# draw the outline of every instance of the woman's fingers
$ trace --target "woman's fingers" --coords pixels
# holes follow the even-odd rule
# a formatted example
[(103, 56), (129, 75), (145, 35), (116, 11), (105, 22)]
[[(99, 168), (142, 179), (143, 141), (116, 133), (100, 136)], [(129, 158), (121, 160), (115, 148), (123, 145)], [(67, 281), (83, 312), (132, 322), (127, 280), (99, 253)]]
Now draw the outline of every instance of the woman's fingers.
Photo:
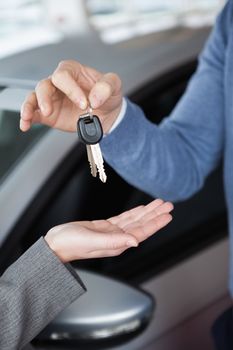
[(145, 206), (146, 205), (141, 205), (139, 206), (124, 212), (120, 214), (119, 215), (108, 219), (108, 221), (114, 224), (116, 224), (120, 226), (123, 226), (133, 221), (135, 221), (139, 219), (146, 213), (158, 207), (164, 203), (164, 201), (160, 199), (156, 199)]
[(170, 213), (173, 209), (174, 208), (173, 204), (169, 202), (166, 202), (156, 208), (152, 209), (153, 210), (148, 211), (137, 220), (136, 219), (135, 223), (137, 222), (142, 225), (147, 222), (153, 219), (159, 218), (161, 215)]
[(169, 214), (173, 209), (173, 204), (169, 202), (164, 202), (160, 199), (157, 199), (145, 206), (140, 206), (126, 212), (115, 217), (109, 219), (108, 221), (115, 225), (117, 225), (127, 233), (131, 234), (140, 242), (144, 240), (164, 227), (172, 220), (172, 216)]
[(130, 247), (127, 246), (116, 250), (101, 250), (90, 252), (89, 258), (96, 258), (109, 257), (113, 257), (117, 256), (121, 254)]
[(141, 215), (141, 212), (144, 207), (146, 207), (143, 205), (139, 205), (141, 206), (135, 207), (136, 208), (124, 212), (116, 216), (112, 217), (106, 220), (109, 222), (114, 225), (118, 225), (120, 227), (126, 223), (130, 220), (132, 220), (132, 217), (131, 212), (134, 211), (134, 215)]
[(95, 251), (101, 250), (101, 251), (105, 250), (106, 252), (121, 249), (125, 249), (131, 247), (135, 247), (139, 244), (138, 243), (137, 239), (130, 233), (122, 232), (118, 231), (118, 232), (114, 231), (116, 232), (110, 232), (106, 235), (105, 233), (96, 232), (94, 237), (93, 238), (92, 242), (89, 242), (89, 249)]
[[(144, 222), (145, 223), (134, 222), (127, 226), (122, 232), (121, 227), (117, 229), (114, 225), (114, 231), (109, 223), (109, 230), (105, 230), (105, 232), (95, 231), (88, 228), (86, 232), (81, 232), (84, 234), (81, 236), (75, 235), (73, 243), (70, 241), (72, 249), (77, 252), (80, 256), (76, 256), (76, 259), (110, 256), (115, 256), (120, 254), (127, 249), (131, 247), (137, 247), (139, 243), (143, 241), (162, 228), (168, 224), (172, 220), (172, 216), (166, 213), (153, 218)], [(105, 229), (105, 225), (104, 221), (100, 221), (100, 226), (98, 230), (101, 226)], [(83, 246), (83, 253), (81, 256), (80, 253)], [(98, 221), (96, 221), (97, 225), (98, 227)]]
[(125, 232), (131, 234), (136, 238), (138, 242), (141, 242), (148, 238), (152, 235), (157, 232), (164, 227), (172, 220), (172, 216), (169, 214), (163, 214), (159, 216), (151, 219), (143, 224), (141, 224), (137, 222), (130, 224), (124, 228)]
[(140, 206), (133, 209), (127, 211), (117, 216), (108, 219), (108, 221), (122, 228), (123, 228), (128, 225), (137, 221), (143, 222), (143, 220), (145, 221), (149, 220), (154, 217), (155, 217), (164, 213), (167, 213), (173, 210), (173, 204), (169, 202), (164, 202), (160, 199), (156, 199), (145, 206)]

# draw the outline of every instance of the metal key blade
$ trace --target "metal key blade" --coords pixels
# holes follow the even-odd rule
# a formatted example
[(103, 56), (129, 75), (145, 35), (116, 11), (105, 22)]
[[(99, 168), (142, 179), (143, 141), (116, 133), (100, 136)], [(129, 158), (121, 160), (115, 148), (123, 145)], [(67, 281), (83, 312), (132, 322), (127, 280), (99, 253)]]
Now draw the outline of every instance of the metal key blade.
[(97, 168), (99, 175), (100, 180), (104, 183), (106, 182), (107, 178), (104, 168), (104, 161), (102, 155), (102, 154), (99, 143), (92, 145), (90, 145), (93, 158)]
[(87, 153), (88, 161), (90, 166), (91, 174), (94, 177), (98, 176), (97, 175), (97, 169), (93, 156), (92, 151), (90, 145), (86, 145)]

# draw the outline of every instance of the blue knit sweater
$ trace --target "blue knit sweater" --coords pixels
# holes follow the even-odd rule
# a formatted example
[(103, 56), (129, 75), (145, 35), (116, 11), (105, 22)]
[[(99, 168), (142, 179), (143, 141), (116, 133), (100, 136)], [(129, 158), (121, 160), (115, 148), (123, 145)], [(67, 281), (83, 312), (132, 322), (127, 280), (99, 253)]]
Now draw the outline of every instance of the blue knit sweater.
[(105, 160), (127, 181), (142, 190), (154, 196), (173, 201), (183, 200), (189, 197), (201, 188), (208, 174), (216, 168), (222, 158), (224, 159), (224, 184), (229, 216), (231, 252), (231, 264), (230, 289), (233, 296), (233, 146), (233, 0), (229, 0), (218, 17), (214, 28), (199, 59), (199, 64), (196, 72), (193, 76), (183, 96), (170, 116), (157, 126), (148, 121), (139, 107), (127, 100), (127, 109), (124, 118), (114, 130), (102, 140), (101, 147)]

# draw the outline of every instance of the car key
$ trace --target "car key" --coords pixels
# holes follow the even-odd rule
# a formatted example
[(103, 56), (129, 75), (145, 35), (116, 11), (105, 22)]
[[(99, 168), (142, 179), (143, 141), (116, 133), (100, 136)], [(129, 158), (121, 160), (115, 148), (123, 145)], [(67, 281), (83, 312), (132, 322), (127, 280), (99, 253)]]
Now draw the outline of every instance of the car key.
[(100, 180), (104, 183), (106, 182), (107, 178), (104, 167), (104, 161), (102, 155), (101, 149), (100, 148), (99, 143), (95, 144), (90, 146), (94, 162), (97, 168), (99, 175)]
[(91, 171), (91, 175), (94, 177), (98, 176), (97, 175), (97, 169), (93, 156), (91, 148), (91, 146), (87, 144), (86, 147), (88, 160), (90, 167)]
[(99, 144), (99, 142), (103, 136), (103, 132), (101, 124), (98, 117), (96, 115), (92, 115), (92, 111), (90, 107), (88, 112), (80, 116), (80, 117), (77, 123), (77, 130), (80, 141), (81, 141), (86, 145), (87, 151), (88, 160), (90, 165), (91, 171), (92, 176), (96, 176), (98, 171), (100, 180), (105, 183), (107, 178), (104, 168), (104, 163), (101, 150)]

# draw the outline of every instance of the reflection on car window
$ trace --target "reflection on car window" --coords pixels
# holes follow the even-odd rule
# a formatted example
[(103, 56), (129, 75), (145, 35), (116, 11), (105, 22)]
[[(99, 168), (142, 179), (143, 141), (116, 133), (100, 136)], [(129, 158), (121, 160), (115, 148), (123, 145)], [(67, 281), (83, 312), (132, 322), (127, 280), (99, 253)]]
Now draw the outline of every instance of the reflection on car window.
[(0, 110), (0, 174), (0, 183), (7, 174), (19, 161), (30, 149), (37, 140), (46, 132), (47, 128), (43, 126), (39, 125), (33, 126), (30, 132), (22, 133), (19, 128), (19, 112), (6, 111)]

